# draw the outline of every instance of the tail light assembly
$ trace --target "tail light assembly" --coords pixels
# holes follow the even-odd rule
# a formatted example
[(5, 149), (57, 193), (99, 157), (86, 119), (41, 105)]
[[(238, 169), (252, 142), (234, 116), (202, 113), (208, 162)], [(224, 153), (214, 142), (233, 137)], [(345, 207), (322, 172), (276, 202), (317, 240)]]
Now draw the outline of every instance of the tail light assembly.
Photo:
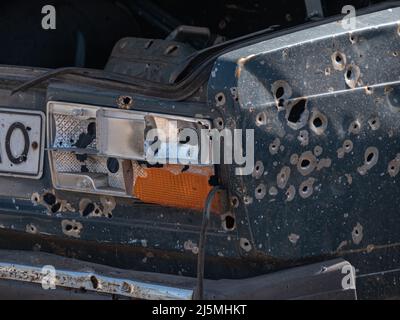
[[(200, 130), (211, 130), (211, 124), (209, 120), (127, 110), (108, 108), (97, 106), (51, 101), (47, 105), (47, 119), (48, 135), (47, 145), (53, 185), (56, 189), (105, 195), (134, 198), (147, 203), (153, 203), (168, 206), (198, 210), (202, 209), (207, 195), (212, 188), (212, 181), (215, 176), (215, 167), (211, 164), (212, 154), (201, 157), (200, 142)], [(213, 205), (214, 212), (220, 209), (220, 198)]]

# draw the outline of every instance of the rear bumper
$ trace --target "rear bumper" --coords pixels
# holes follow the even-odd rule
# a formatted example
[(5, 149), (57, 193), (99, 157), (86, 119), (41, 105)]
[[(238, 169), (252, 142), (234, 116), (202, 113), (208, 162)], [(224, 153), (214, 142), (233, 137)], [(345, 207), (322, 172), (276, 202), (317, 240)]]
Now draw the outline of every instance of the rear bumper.
[[(196, 279), (186, 277), (163, 274), (122, 270), (105, 266), (38, 252), (12, 251), (0, 251), (0, 298), (16, 299), (104, 299), (117, 297), (130, 299), (163, 300), (191, 300), (195, 287)], [(251, 278), (236, 280), (205, 280), (205, 298), (214, 300), (247, 299), (356, 299), (356, 288), (343, 288), (343, 280), (346, 275), (342, 270), (348, 270), (351, 266), (346, 260), (337, 259), (300, 267)]]

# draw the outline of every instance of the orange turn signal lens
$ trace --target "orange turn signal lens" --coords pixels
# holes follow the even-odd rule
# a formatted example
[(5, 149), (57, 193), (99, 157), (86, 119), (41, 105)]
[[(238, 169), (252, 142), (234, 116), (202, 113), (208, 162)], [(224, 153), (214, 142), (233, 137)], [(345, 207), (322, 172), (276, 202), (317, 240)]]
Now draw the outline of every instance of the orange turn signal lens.
[[(133, 188), (133, 195), (137, 198), (146, 203), (152, 203), (166, 206), (191, 209), (202, 211), (207, 197), (212, 187), (209, 183), (210, 178), (214, 175), (214, 171), (212, 167), (190, 167), (186, 170), (183, 169), (186, 167), (179, 165), (165, 165), (160, 168), (150, 167), (148, 168), (142, 167), (139, 175), (136, 175)], [(211, 211), (215, 213), (220, 213), (222, 209), (221, 196), (217, 194), (211, 206)]]

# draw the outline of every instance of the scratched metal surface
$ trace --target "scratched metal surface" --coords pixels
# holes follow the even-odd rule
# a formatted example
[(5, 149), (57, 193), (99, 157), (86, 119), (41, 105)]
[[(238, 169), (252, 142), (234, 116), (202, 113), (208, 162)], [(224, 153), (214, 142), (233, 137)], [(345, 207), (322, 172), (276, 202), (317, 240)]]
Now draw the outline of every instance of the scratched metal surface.
[[(380, 247), (397, 246), (400, 240), (398, 231), (400, 227), (398, 170), (400, 103), (400, 9), (396, 8), (358, 17), (356, 28), (350, 32), (341, 27), (340, 21), (270, 40), (226, 54), (217, 60), (209, 84), (209, 103), (224, 111), (226, 127), (255, 130), (255, 160), (259, 164), (257, 174), (237, 177), (232, 166), (230, 173), (230, 195), (239, 197), (240, 205), (235, 211), (239, 236), (248, 240), (251, 246), (242, 252), (248, 255), (265, 254), (277, 259), (294, 260), (349, 253), (353, 251), (369, 252)], [(225, 95), (225, 104), (218, 106), (218, 95)]]

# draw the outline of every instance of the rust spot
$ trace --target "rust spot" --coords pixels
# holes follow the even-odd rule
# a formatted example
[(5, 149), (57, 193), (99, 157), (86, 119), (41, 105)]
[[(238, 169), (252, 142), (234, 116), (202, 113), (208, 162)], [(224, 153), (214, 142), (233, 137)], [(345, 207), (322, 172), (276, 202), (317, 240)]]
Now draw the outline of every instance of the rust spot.
[(240, 77), (241, 73), (241, 71), (244, 66), (248, 61), (254, 57), (255, 57), (255, 54), (252, 54), (247, 57), (243, 57), (238, 60), (237, 62), (237, 66), (235, 72), (235, 77), (238, 78)]

